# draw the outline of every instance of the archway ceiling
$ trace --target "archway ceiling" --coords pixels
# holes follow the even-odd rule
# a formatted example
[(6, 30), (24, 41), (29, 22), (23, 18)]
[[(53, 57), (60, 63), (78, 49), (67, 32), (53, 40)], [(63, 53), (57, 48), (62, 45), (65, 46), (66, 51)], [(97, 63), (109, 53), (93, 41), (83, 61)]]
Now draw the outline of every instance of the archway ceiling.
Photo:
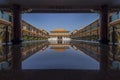
[(95, 10), (99, 10), (102, 5), (108, 5), (109, 9), (115, 10), (119, 10), (120, 8), (120, 0), (0, 0), (0, 8), (5, 9), (10, 8), (12, 4), (16, 4), (21, 5), (22, 9), (29, 9), (33, 10), (30, 12), (93, 12), (93, 8)]

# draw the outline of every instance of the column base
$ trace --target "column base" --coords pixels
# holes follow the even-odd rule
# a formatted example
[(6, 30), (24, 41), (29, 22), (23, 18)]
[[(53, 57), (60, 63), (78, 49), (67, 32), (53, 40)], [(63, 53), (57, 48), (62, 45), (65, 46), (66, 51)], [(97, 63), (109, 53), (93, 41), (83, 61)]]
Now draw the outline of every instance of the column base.
[(99, 43), (102, 44), (108, 44), (109, 42), (109, 40), (99, 40)]
[(22, 43), (22, 40), (14, 39), (10, 42), (12, 42), (12, 44), (18, 44)]

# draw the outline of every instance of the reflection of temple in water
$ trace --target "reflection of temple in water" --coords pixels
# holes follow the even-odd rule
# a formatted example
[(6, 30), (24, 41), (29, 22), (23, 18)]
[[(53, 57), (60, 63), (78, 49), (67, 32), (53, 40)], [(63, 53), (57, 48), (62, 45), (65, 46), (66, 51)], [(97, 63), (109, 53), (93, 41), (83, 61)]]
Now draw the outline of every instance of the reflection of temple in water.
[(69, 41), (63, 41), (60, 40), (56, 41), (50, 41), (49, 47), (50, 45), (50, 49), (52, 49), (58, 52), (63, 52), (68, 49), (69, 49), (70, 44)]

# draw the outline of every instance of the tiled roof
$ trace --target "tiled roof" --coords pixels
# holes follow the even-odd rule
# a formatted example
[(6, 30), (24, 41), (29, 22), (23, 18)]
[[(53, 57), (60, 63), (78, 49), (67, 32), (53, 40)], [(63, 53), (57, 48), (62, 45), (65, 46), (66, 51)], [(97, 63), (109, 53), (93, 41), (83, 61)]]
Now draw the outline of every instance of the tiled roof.
[(70, 32), (64, 29), (60, 28), (61, 29), (55, 29), (51, 31), (53, 32)]

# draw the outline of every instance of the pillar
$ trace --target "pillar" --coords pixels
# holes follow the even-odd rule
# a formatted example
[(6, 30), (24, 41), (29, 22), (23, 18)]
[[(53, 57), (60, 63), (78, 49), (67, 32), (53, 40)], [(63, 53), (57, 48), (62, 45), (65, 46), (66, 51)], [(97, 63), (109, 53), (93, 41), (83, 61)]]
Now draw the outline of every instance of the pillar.
[(12, 30), (13, 34), (12, 32), (13, 36), (11, 37), (13, 37), (12, 42), (13, 46), (12, 44), (12, 51), (11, 49), (12, 53), (12, 69), (15, 70), (21, 70), (21, 56), (22, 52), (21, 48), (22, 44), (21, 46), (22, 39), (21, 41), (22, 36), (21, 35), (22, 32), (21, 29), (22, 31), (21, 26), (21, 9), (20, 5), (13, 4), (15, 5), (12, 6), (13, 16), (13, 25)]
[(12, 6), (13, 16), (13, 29), (12, 27), (13, 31), (13, 35), (12, 44), (18, 44), (22, 42), (21, 37), (21, 32), (22, 34), (21, 29), (21, 9), (20, 5), (16, 5), (16, 4)]
[(103, 44), (108, 44), (109, 43), (108, 36), (108, 6), (106, 5), (105, 5), (101, 6), (100, 20), (100, 43)]
[(7, 45), (9, 41), (9, 31), (8, 26), (5, 26), (5, 44)]
[(112, 33), (112, 43), (114, 46), (116, 41), (115, 40), (116, 35), (115, 34), (115, 27), (113, 25), (112, 30), (113, 28)]
[(99, 50), (100, 54), (99, 52), (100, 56), (100, 72), (99, 70), (100, 76), (100, 80), (107, 80), (108, 79), (108, 75), (111, 65), (109, 59), (109, 53), (110, 49), (108, 45), (104, 45), (100, 44), (99, 47), (100, 45)]

